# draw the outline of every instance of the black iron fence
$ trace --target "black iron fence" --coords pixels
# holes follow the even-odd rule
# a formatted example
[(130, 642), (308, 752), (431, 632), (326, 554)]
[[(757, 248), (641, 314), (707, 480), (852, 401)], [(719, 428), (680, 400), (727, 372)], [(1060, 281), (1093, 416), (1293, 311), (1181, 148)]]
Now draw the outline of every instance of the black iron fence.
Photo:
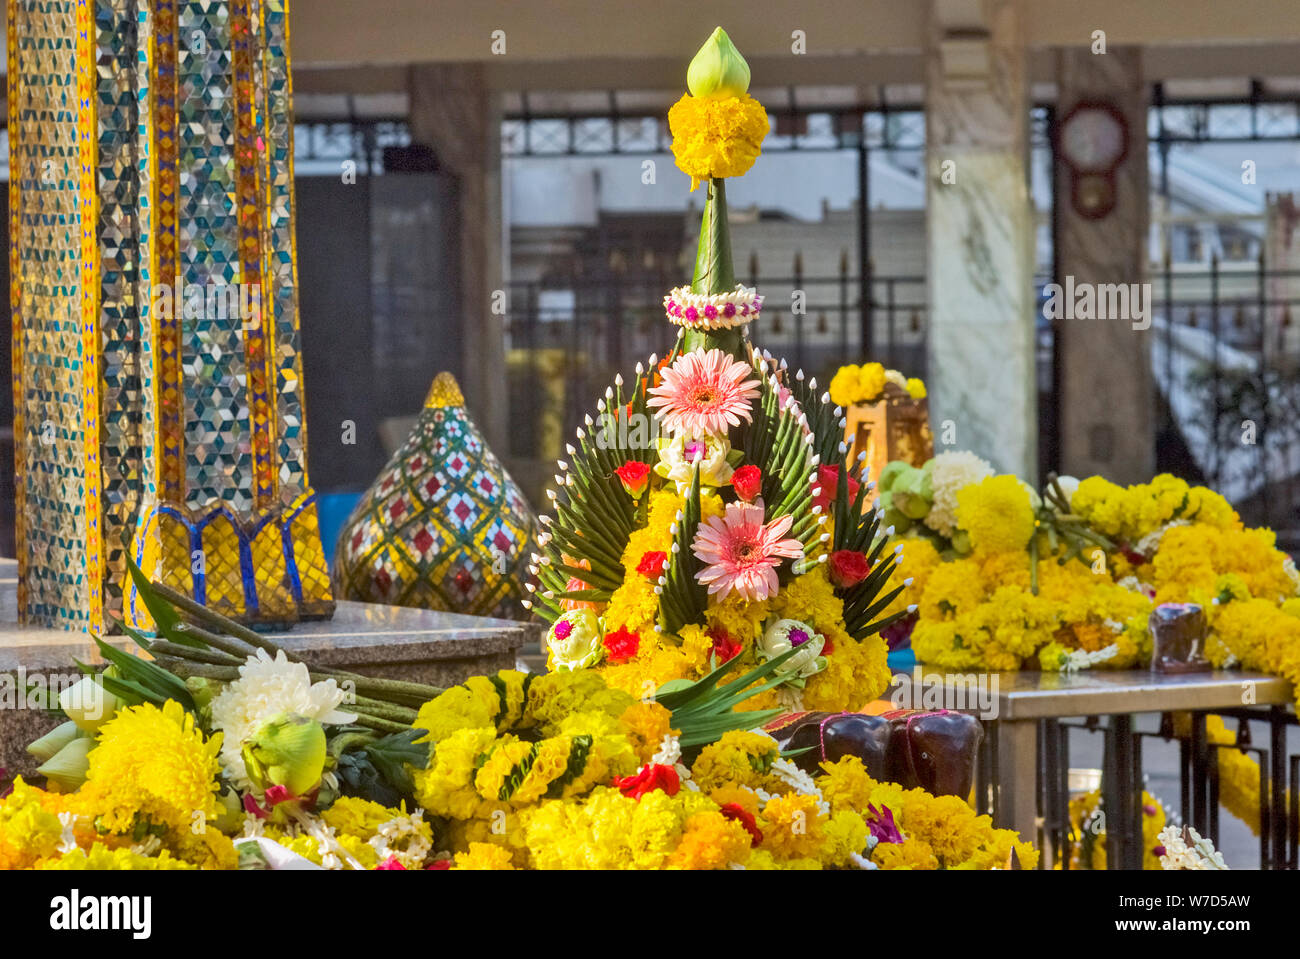
[[(507, 334), (512, 423), (510, 455), (516, 459), (546, 459), (560, 456), (564, 441), (591, 411), (617, 372), (627, 373), (654, 353), (662, 354), (672, 345), (676, 330), (665, 318), (662, 299), (674, 282), (657, 272), (639, 275), (611, 271), (598, 277), (574, 273), (542, 283), (517, 283), (510, 288)], [(836, 276), (803, 276), (797, 268), (785, 277), (768, 277), (753, 270), (740, 281), (759, 288), (766, 299), (762, 316), (750, 329), (753, 342), (825, 384), (842, 364), (864, 362), (869, 358), (916, 376), (926, 376), (926, 313), (924, 276), (879, 276), (871, 278), (872, 304), (864, 316), (858, 278), (844, 269)]]
[(1151, 277), (1155, 337), (1152, 354), (1153, 372), (1162, 409), (1156, 448), (1158, 467), (1222, 490), (1249, 524), (1273, 526), (1292, 549), (1300, 537), (1300, 328), (1300, 271), (1269, 270), (1264, 262), (1222, 262), (1216, 257), (1204, 266), (1166, 265)]

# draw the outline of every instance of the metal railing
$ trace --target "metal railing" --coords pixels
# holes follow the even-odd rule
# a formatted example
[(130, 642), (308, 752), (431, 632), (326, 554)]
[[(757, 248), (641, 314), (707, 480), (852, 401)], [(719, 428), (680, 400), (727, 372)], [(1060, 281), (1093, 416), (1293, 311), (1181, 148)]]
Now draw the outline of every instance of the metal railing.
[[(630, 275), (615, 271), (595, 277), (574, 272), (539, 283), (517, 283), (510, 286), (507, 340), (512, 422), (510, 457), (544, 459), (560, 456), (563, 436), (571, 436), (617, 373), (629, 374), (636, 364), (670, 348), (676, 332), (664, 315), (662, 300), (673, 281), (656, 273)], [(743, 276), (740, 282), (760, 288), (765, 298), (763, 314), (750, 330), (753, 342), (825, 384), (842, 364), (867, 361), (862, 349), (864, 319), (857, 277), (844, 268), (833, 277), (803, 275), (796, 257), (795, 270), (785, 277)], [(870, 318), (873, 359), (916, 376), (925, 376), (927, 314), (924, 276), (873, 276)]]
[(1214, 257), (1203, 267), (1165, 264), (1151, 276), (1155, 340), (1152, 358), (1154, 376), (1162, 403), (1157, 449), (1158, 467), (1217, 488), (1232, 501), (1248, 524), (1272, 526), (1293, 543), (1300, 528), (1300, 328), (1300, 271), (1270, 270), (1263, 261), (1226, 263)]

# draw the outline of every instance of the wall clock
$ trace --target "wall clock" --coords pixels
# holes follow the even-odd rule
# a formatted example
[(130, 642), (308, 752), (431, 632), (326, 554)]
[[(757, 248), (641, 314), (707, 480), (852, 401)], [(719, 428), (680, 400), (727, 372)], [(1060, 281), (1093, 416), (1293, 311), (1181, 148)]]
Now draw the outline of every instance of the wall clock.
[(1112, 103), (1099, 101), (1081, 101), (1072, 108), (1061, 123), (1058, 132), (1058, 154), (1069, 169), (1071, 180), (1071, 204), (1079, 215), (1092, 219), (1100, 219), (1110, 213), (1116, 203), (1115, 171), (1127, 155), (1129, 144), (1128, 126), (1123, 115)]

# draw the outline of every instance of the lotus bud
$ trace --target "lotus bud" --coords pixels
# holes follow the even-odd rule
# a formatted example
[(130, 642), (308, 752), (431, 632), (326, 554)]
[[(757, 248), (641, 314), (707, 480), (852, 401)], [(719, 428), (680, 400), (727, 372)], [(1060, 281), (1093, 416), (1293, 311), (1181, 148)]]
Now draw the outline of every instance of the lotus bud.
[(84, 677), (82, 680), (62, 691), (59, 696), (59, 706), (72, 722), (84, 731), (93, 734), (105, 723), (109, 721), (126, 704), (104, 688), (94, 677)]
[(67, 721), (33, 742), (26, 747), (28, 753), (41, 762), (47, 761), (73, 740), (84, 737), (85, 733), (72, 721)]
[(743, 96), (749, 88), (751, 73), (748, 64), (721, 27), (717, 27), (692, 60), (687, 71), (687, 85), (691, 94), (696, 97), (718, 99)]
[(243, 746), (242, 754), (252, 781), (262, 792), (273, 786), (282, 786), (295, 797), (308, 796), (319, 786), (325, 763), (327, 746), (324, 730), (319, 722), (298, 714), (285, 712), (272, 717)]
[(71, 740), (36, 770), (45, 776), (49, 784), (57, 788), (61, 792), (74, 792), (85, 783), (89, 767), (88, 755), (96, 745), (95, 740), (85, 735)]

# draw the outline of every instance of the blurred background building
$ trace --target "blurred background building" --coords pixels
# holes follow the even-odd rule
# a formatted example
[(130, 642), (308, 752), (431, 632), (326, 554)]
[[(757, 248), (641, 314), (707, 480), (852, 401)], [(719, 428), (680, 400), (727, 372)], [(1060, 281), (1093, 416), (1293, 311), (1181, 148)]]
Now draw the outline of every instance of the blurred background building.
[[(611, 377), (672, 343), (660, 302), (667, 289), (689, 280), (702, 197), (673, 165), (665, 114), (684, 89), (685, 63), (716, 24), (724, 25), (747, 58), (773, 126), (757, 166), (730, 187), (733, 247), (741, 279), (768, 297), (755, 342), (825, 382), (841, 363), (875, 360), (928, 380), (941, 447), (950, 421), (952, 442), (1034, 480), (1051, 470), (1136, 482), (1164, 469), (1221, 487), (1250, 522), (1274, 525), (1293, 547), (1300, 536), (1300, 208), (1300, 8), (1287, 0), (1149, 0), (831, 0), (813, 5), (771, 2), (505, 2), (501, 0), (299, 0), (292, 8), (301, 315), (311, 474), (322, 500), (327, 539), (403, 435), (435, 373), (447, 368), (461, 380), (472, 415), (536, 502), (565, 443)], [(1045, 317), (1051, 284), (1150, 284), (1149, 312), (1087, 320)], [(0, 524), (12, 547), (12, 433), (0, 454)], [(0, 391), (0, 420), (11, 420), (8, 391)]]

